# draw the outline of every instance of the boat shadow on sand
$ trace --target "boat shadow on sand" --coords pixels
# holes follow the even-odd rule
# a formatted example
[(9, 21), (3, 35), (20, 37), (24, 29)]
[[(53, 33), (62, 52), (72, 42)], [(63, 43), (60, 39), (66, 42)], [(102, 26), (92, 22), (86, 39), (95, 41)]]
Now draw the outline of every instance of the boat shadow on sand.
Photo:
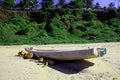
[(94, 65), (95, 64), (86, 60), (79, 60), (75, 61), (58, 61), (54, 63), (58, 63), (57, 64), (49, 66), (50, 67), (63, 73), (68, 74), (73, 74), (78, 73), (83, 70), (89, 67)]

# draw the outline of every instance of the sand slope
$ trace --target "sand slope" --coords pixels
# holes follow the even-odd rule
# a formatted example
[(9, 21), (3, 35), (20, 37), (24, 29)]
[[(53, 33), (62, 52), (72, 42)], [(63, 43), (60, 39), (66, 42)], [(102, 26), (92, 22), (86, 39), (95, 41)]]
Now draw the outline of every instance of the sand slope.
[[(32, 45), (10, 46), (0, 46), (0, 80), (120, 80), (120, 75), (119, 77), (120, 71), (120, 43), (99, 43), (95, 44), (64, 44), (54, 45)], [(25, 47), (32, 47), (30, 46), (44, 50), (49, 50), (47, 49), (54, 50), (67, 50), (84, 49), (90, 47), (106, 47), (107, 49), (107, 53), (104, 57), (100, 58), (94, 58), (85, 60), (77, 61), (72, 61), (60, 62), (60, 63), (56, 65), (43, 68), (41, 68), (41, 65), (37, 65), (34, 61), (30, 60), (25, 60), (16, 56), (16, 55), (20, 50), (24, 50)]]

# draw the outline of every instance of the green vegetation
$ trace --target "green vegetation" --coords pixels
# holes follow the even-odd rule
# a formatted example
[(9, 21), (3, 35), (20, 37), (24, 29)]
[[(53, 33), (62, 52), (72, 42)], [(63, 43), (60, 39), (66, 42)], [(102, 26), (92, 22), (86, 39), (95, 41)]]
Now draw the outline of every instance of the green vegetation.
[[(116, 18), (112, 18), (103, 22), (102, 22), (98, 20), (94, 11), (88, 11), (84, 13), (82, 10), (78, 9), (54, 9), (56, 10), (51, 10), (35, 12), (31, 12), (28, 14), (32, 16), (28, 18), (30, 19), (25, 19), (24, 16), (20, 16), (20, 14), (16, 14), (8, 18), (8, 20), (6, 23), (2, 23), (5, 21), (0, 22), (0, 44), (7, 44), (5, 45), (12, 44), (39, 44), (64, 43), (82, 43), (101, 42), (107, 42), (120, 41), (120, 20)], [(16, 13), (15, 11), (14, 13)]]
[[(83, 10), (82, 7), (86, 6), (81, 0), (77, 2), (73, 0), (68, 4), (74, 7), (72, 8), (63, 8), (67, 6), (66, 5), (64, 1), (65, 0), (59, 0), (62, 2), (59, 2), (56, 6), (61, 6), (61, 8), (56, 8), (53, 5), (53, 0), (49, 0), (51, 1), (49, 2), (46, 0), (43, 1), (45, 2), (41, 3), (44, 5), (40, 11), (24, 11), (4, 10), (0, 10), (0, 44), (2, 45), (21, 44), (49, 44), (68, 43), (86, 43), (105, 42), (115, 42), (120, 41), (120, 12), (119, 8), (118, 10), (111, 8), (106, 9), (101, 11), (89, 10)], [(12, 6), (14, 4), (9, 3), (8, 4)], [(87, 6), (90, 6), (91, 2), (89, 5), (87, 2)], [(50, 4), (46, 4), (46, 2), (48, 3)]]

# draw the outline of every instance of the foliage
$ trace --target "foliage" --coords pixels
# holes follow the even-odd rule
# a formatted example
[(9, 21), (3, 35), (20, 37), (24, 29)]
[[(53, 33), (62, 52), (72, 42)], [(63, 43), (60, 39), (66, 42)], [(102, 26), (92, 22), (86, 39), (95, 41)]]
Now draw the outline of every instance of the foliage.
[[(21, 16), (16, 13), (20, 13), (18, 11), (10, 12), (9, 13), (1, 12), (2, 14), (5, 13), (4, 18), (6, 14), (14, 14), (7, 17), (7, 21), (1, 21), (0, 24), (0, 44), (7, 44), (5, 45), (12, 44), (48, 44), (55, 43), (53, 44), (62, 43), (77, 43), (104, 42), (120, 41), (120, 19), (119, 19), (112, 17), (107, 20), (106, 20), (103, 22), (102, 23), (99, 19), (97, 20), (98, 15), (93, 11), (92, 10), (84, 11), (82, 9), (78, 8), (71, 8), (73, 9), (67, 8), (63, 8), (59, 9), (47, 9), (39, 11), (30, 11), (29, 13), (21, 12), (24, 14), (28, 14), (26, 15), (30, 18), (29, 19), (25, 19), (24, 16), (25, 15)], [(108, 10), (107, 12), (103, 12), (106, 14), (110, 13), (109, 12)], [(2, 18), (0, 18), (0, 20), (5, 20)]]
[(85, 7), (85, 5), (83, 1), (81, 0), (71, 0), (70, 3), (71, 7), (76, 8), (81, 8)]
[(14, 0), (5, 0), (4, 5), (5, 3), (5, 7), (6, 5), (9, 9), (15, 6)]
[(107, 14), (109, 19), (114, 18), (118, 17), (117, 16), (117, 11), (113, 8), (108, 8), (107, 10)]
[(13, 28), (17, 27), (11, 24), (6, 24), (8, 25), (2, 24), (0, 24), (0, 38), (1, 40), (0, 41), (6, 44), (8, 42), (14, 42), (15, 38), (15, 34), (13, 33), (15, 33), (15, 29)]
[[(16, 14), (14, 15), (9, 19), (9, 23), (16, 25), (20, 27), (23, 27), (27, 25), (26, 23), (28, 22), (24, 19), (22, 19), (24, 18)], [(21, 25), (21, 23), (22, 23), (22, 24)]]
[(92, 8), (93, 6), (92, 7), (93, 0), (84, 0), (82, 1), (86, 4), (86, 8)]
[(52, 0), (42, 0), (42, 4), (40, 5), (42, 5), (42, 9), (51, 8), (53, 8), (53, 5), (54, 1)]
[(86, 10), (84, 14), (83, 15), (83, 19), (87, 21), (93, 20), (96, 19), (96, 14), (91, 10), (87, 11)]

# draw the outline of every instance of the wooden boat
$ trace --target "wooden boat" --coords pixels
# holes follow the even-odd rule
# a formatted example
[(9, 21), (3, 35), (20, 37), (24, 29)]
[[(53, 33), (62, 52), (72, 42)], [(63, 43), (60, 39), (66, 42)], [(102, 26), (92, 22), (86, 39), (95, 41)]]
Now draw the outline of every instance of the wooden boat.
[(87, 59), (92, 58), (101, 57), (106, 54), (106, 48), (91, 48), (80, 50), (38, 50), (29, 48), (25, 48), (26, 51), (34, 54), (36, 58), (37, 57), (45, 57), (58, 60), (76, 60)]

